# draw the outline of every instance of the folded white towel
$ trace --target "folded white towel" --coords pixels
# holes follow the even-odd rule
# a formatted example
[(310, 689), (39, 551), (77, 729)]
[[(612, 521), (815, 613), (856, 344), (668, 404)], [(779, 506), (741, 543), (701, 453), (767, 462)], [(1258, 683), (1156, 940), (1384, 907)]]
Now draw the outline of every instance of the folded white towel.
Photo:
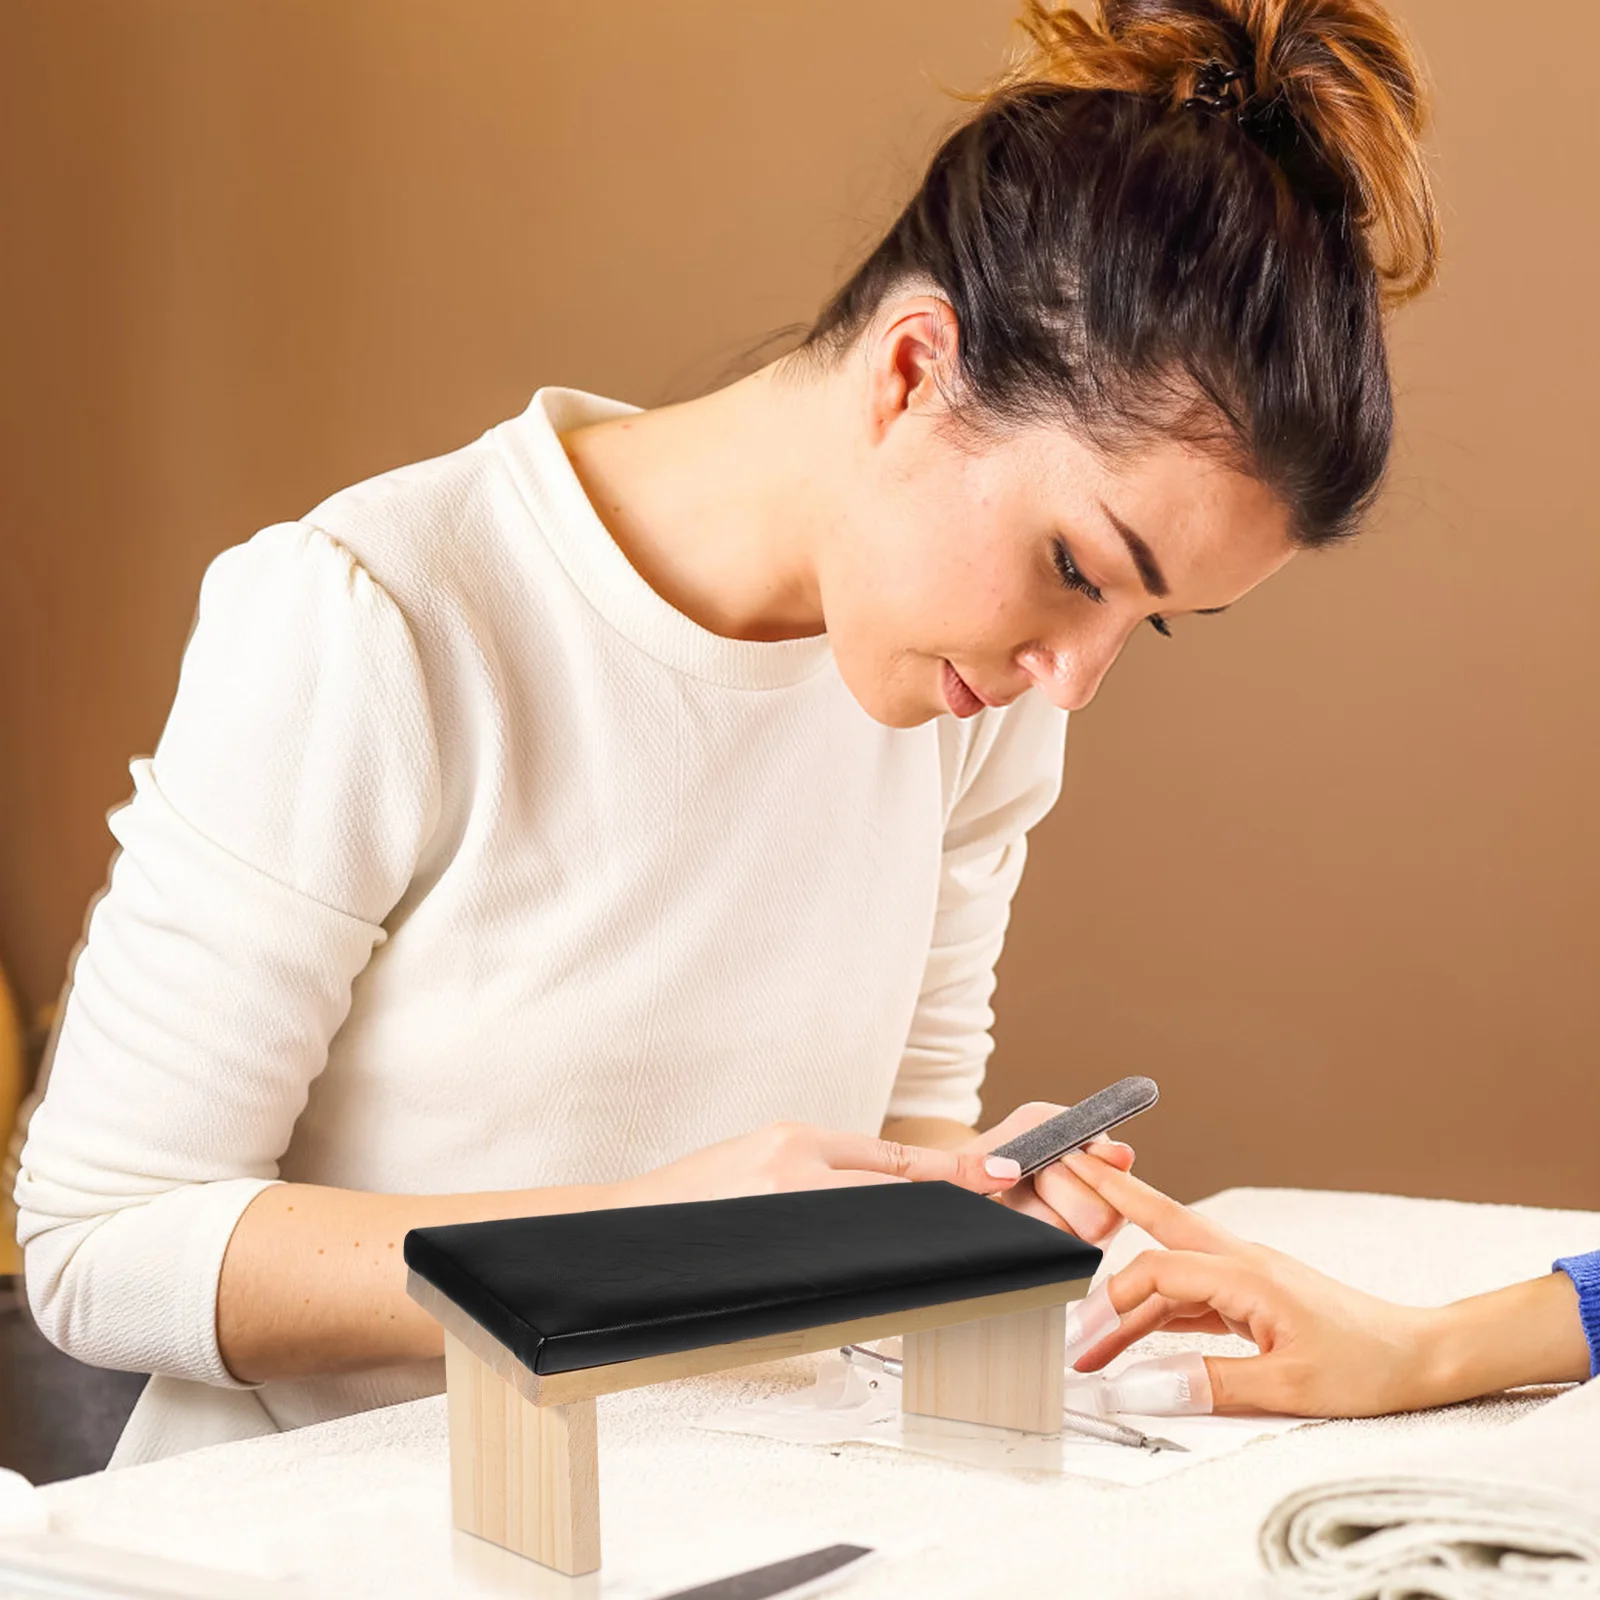
[(1381, 1471), (1314, 1484), (1292, 1493), (1274, 1508), (1260, 1530), (1263, 1559), (1285, 1593), (1324, 1600), (1524, 1600), (1528, 1597), (1600, 1595), (1600, 1384), (1600, 1378), (1562, 1395), (1526, 1417), (1454, 1447), (1447, 1456), (1426, 1447), (1388, 1461)]

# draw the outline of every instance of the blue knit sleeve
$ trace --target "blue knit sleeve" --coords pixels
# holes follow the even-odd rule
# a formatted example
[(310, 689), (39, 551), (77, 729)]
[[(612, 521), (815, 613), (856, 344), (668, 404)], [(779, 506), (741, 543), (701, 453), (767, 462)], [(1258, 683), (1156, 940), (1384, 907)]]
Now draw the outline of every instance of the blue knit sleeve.
[(1591, 1354), (1591, 1376), (1600, 1376), (1600, 1250), (1584, 1255), (1558, 1259), (1551, 1269), (1565, 1272), (1571, 1279), (1578, 1293), (1580, 1313)]

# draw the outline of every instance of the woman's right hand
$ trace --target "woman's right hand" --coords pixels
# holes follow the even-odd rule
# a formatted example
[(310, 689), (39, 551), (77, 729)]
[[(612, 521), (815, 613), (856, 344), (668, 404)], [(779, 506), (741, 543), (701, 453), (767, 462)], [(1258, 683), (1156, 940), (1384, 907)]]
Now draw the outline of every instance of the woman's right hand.
[(987, 1156), (981, 1151), (954, 1152), (903, 1144), (871, 1135), (819, 1128), (795, 1122), (778, 1122), (703, 1149), (614, 1186), (615, 1203), (623, 1207), (906, 1181), (948, 1181), (982, 1195), (1001, 1195), (1018, 1181), (1019, 1169), (1015, 1161)]

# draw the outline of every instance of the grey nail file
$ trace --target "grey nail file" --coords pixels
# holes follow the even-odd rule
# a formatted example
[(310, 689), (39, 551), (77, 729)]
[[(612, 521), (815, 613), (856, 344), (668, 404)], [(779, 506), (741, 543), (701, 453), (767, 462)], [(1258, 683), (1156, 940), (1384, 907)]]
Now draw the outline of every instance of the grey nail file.
[(1148, 1077), (1130, 1076), (1101, 1090), (1055, 1116), (994, 1149), (990, 1154), (1017, 1160), (1024, 1176), (1040, 1169), (1056, 1159), (1154, 1105), (1160, 1096), (1157, 1084)]
[(795, 1596), (814, 1591), (821, 1582), (872, 1553), (871, 1547), (839, 1544), (818, 1549), (802, 1555), (662, 1596), (657, 1600), (768, 1600), (780, 1596)]

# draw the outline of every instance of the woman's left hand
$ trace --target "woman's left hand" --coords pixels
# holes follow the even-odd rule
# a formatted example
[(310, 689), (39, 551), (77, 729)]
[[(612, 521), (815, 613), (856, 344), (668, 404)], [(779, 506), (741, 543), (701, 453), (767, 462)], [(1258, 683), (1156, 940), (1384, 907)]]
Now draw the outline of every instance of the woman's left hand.
[[(1117, 1232), (1125, 1220), (1119, 1212), (1058, 1160), (1023, 1179), (998, 1197), (999, 1202), (1078, 1236), (1089, 1243), (1103, 1247)], [(958, 1148), (964, 1151), (987, 1152), (1065, 1110), (1065, 1106), (1044, 1102), (1030, 1102), (1017, 1107), (1004, 1120)], [(1103, 1162), (1126, 1173), (1136, 1159), (1131, 1146), (1102, 1136), (1087, 1147)]]
[[(1591, 1364), (1577, 1292), (1564, 1271), (1436, 1308), (1393, 1304), (1333, 1279), (1278, 1251), (1244, 1240), (1123, 1171), (1077, 1151), (1064, 1158), (1087, 1185), (1166, 1248), (1146, 1251), (1069, 1312), (1069, 1356), (1078, 1371), (1096, 1371), (1131, 1344), (1156, 1329), (1239, 1334), (1255, 1344), (1259, 1353), (1242, 1357), (1203, 1356), (1209, 1397), (1197, 1407), (1186, 1390), (1181, 1409), (1258, 1410), (1319, 1417), (1368, 1416), (1445, 1404), (1524, 1384), (1583, 1381)], [(1074, 1348), (1072, 1320), (1092, 1331)]]

